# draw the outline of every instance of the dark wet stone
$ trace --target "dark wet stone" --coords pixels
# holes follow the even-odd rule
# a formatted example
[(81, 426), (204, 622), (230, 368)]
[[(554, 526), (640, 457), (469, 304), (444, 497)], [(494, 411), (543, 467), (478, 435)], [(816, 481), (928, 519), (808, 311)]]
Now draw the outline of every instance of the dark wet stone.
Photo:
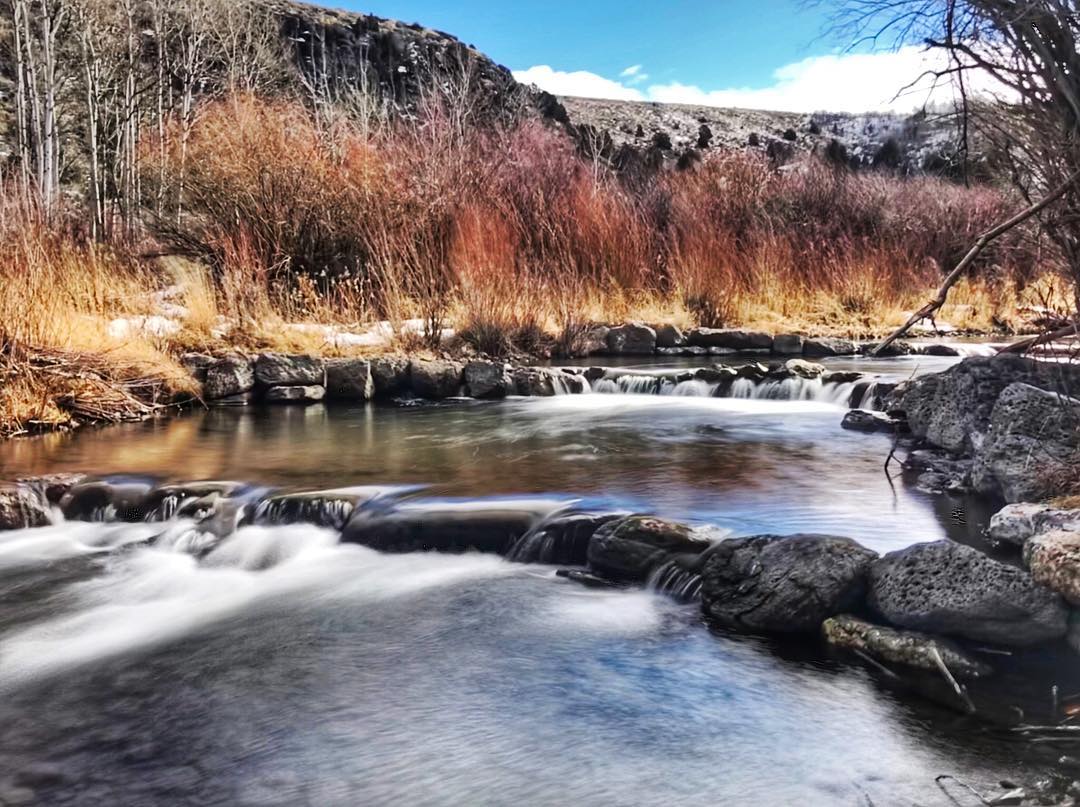
[(385, 397), (394, 395), (409, 389), (409, 361), (403, 357), (393, 356), (375, 358), (371, 363), (371, 370), (375, 397)]
[(632, 355), (646, 355), (654, 353), (657, 345), (657, 334), (653, 329), (640, 323), (629, 323), (610, 329), (606, 335), (606, 343), (608, 351), (613, 354)]
[(655, 330), (655, 343), (658, 348), (670, 349), (681, 348), (685, 345), (686, 338), (680, 329), (674, 325), (668, 324), (659, 326)]
[(804, 350), (804, 337), (796, 334), (779, 334), (773, 338), (772, 349), (775, 354), (782, 355), (802, 355)]
[(703, 613), (713, 623), (726, 628), (756, 632), (817, 632), (826, 618), (859, 606), (864, 596), (867, 570), (878, 555), (848, 538), (820, 535), (798, 535), (786, 536), (765, 535), (722, 541), (711, 550), (704, 566), (702, 594)]
[(411, 387), (414, 394), (422, 398), (437, 400), (457, 396), (461, 390), (462, 380), (462, 366), (457, 362), (435, 359), (437, 360), (413, 360), (410, 364)]
[(676, 555), (686, 554), (699, 555), (710, 547), (710, 541), (693, 533), (688, 526), (649, 516), (631, 516), (609, 522), (596, 531), (588, 545), (587, 558), (590, 569), (596, 574), (616, 580), (643, 583), (656, 568)]
[(773, 339), (771, 335), (762, 332), (748, 331), (737, 329), (694, 328), (687, 335), (687, 344), (694, 346), (723, 348), (736, 351), (751, 350), (771, 350), (773, 346)]
[(887, 555), (874, 563), (870, 570), (869, 603), (876, 613), (898, 627), (943, 634), (1008, 646), (1028, 646), (1061, 639), (1066, 633), (1067, 608), (1059, 595), (1037, 584), (1029, 572), (993, 559), (973, 548), (948, 540), (914, 545)]
[(467, 394), (472, 397), (480, 399), (495, 399), (504, 398), (512, 389), (513, 382), (510, 373), (510, 366), (503, 362), (480, 360), (467, 362), (464, 369), (464, 378)]
[(625, 516), (621, 514), (566, 513), (550, 518), (521, 538), (508, 553), (508, 559), (519, 562), (564, 565), (586, 565), (588, 558), (588, 546), (593, 535), (604, 525)]
[(257, 357), (254, 370), (256, 381), (261, 385), (269, 387), (290, 386), (323, 386), (325, 382), (325, 367), (321, 358), (305, 355), (290, 355), (275, 353), (264, 353)]
[(144, 481), (94, 481), (79, 484), (70, 489), (60, 502), (60, 507), (66, 518), (71, 520), (139, 522), (143, 520), (146, 514), (146, 498), (152, 488), (152, 483)]
[(240, 355), (230, 355), (216, 360), (206, 368), (206, 378), (203, 384), (203, 398), (214, 401), (248, 393), (254, 388), (255, 382), (254, 368), (250, 360)]
[(842, 428), (855, 431), (895, 433), (903, 430), (903, 422), (885, 413), (881, 412), (859, 409), (852, 409), (845, 414), (841, 423)]
[(825, 338), (808, 338), (804, 340), (803, 355), (810, 357), (821, 357), (851, 355), (857, 354), (858, 350), (854, 342), (842, 339), (823, 337)]
[(325, 364), (326, 374), (326, 395), (327, 399), (358, 401), (374, 398), (375, 388), (370, 362), (364, 359), (352, 358), (337, 358), (327, 360)]

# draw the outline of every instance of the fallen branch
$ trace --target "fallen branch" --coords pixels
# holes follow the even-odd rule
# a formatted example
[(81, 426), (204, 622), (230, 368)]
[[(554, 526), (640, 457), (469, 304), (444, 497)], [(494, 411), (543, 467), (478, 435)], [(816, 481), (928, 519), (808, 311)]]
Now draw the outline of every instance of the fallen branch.
[(1080, 171), (1075, 171), (1046, 196), (1006, 221), (984, 232), (942, 283), (934, 298), (912, 315), (907, 322), (895, 331), (871, 352), (871, 356), (878, 356), (894, 342), (902, 336), (916, 323), (931, 316), (945, 304), (949, 291), (959, 280), (982, 251), (994, 240), (1038, 213), (1065, 194), (1073, 183), (1080, 178)]
[(999, 350), (997, 354), (1018, 354), (1023, 353), (1039, 345), (1078, 334), (1078, 327), (1074, 322), (1070, 324), (1049, 332), (1015, 342)]

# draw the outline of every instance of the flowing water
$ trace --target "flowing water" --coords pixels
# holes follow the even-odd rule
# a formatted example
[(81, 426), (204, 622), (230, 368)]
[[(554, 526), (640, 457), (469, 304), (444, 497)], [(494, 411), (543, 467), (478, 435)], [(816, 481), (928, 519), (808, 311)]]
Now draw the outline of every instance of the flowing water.
[[(554, 566), (514, 563), (494, 555), (386, 554), (341, 542), (337, 530), (301, 524), (247, 526), (213, 546), (192, 547), (183, 521), (162, 524), (78, 523), (0, 534), (0, 802), (59, 804), (481, 804), (949, 804), (933, 778), (946, 772), (983, 787), (1024, 775), (1028, 763), (1002, 733), (974, 730), (946, 711), (887, 689), (867, 670), (830, 659), (813, 640), (793, 643), (710, 633), (699, 621), (692, 582), (661, 569), (653, 585), (675, 592), (590, 590), (556, 576)], [(406, 508), (467, 509), (486, 502), (541, 511), (569, 503), (588, 511), (648, 511), (694, 523), (714, 535), (819, 531), (850, 536), (881, 552), (942, 537), (976, 542), (986, 519), (986, 503), (925, 494), (882, 473), (891, 439), (842, 431), (836, 401), (706, 397), (701, 387), (669, 395), (618, 393), (405, 407), (372, 406), (226, 410), (0, 445), (3, 477), (63, 470), (152, 476), (158, 480), (231, 479), (252, 483), (251, 493), (367, 485)], [(909, 373), (904, 360), (872, 371)]]

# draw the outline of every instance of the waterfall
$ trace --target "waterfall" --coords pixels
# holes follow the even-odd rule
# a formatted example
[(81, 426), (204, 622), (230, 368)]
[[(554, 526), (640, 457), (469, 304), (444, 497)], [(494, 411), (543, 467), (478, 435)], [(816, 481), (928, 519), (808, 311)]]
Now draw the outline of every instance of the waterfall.
[(559, 565), (586, 565), (588, 544), (594, 533), (605, 524), (625, 514), (609, 514), (557, 512), (543, 520), (515, 541), (506, 554), (508, 560), (524, 563), (539, 563)]
[(650, 575), (648, 582), (648, 587), (656, 591), (667, 595), (681, 602), (691, 602), (699, 600), (703, 581), (700, 573), (685, 568), (678, 558), (673, 558), (658, 566)]
[(662, 394), (667, 394), (675, 396), (694, 397), (712, 397), (718, 386), (717, 384), (712, 384), (700, 379), (692, 379), (679, 382), (673, 386), (662, 390)]
[(261, 525), (284, 525), (302, 523), (323, 527), (342, 529), (355, 509), (356, 501), (346, 496), (320, 495), (311, 495), (279, 496), (263, 500), (256, 506), (252, 522)]

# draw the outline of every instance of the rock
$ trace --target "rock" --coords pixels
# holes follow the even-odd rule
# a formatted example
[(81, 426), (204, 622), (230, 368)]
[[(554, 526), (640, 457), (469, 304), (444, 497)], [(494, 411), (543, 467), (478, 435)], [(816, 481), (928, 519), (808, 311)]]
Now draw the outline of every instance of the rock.
[(949, 541), (916, 544), (886, 555), (871, 566), (869, 603), (873, 610), (895, 626), (1009, 646), (1030, 646), (1059, 639), (1065, 634), (1067, 611), (1060, 596), (1036, 583), (1029, 572), (993, 559), (973, 548)]
[(769, 367), (760, 363), (748, 363), (737, 368), (736, 373), (737, 377), (747, 379), (756, 382), (763, 381), (768, 375), (770, 371)]
[(1002, 391), (993, 408), (988, 433), (976, 448), (972, 482), (979, 493), (1002, 496), (1008, 502), (1043, 499), (1062, 493), (1077, 475), (1080, 459), (1080, 400), (1061, 396), (1018, 381)]
[(1072, 606), (1080, 605), (1080, 532), (1060, 530), (1054, 530), (1033, 536), (1024, 544), (1023, 551), (1024, 562), (1036, 582), (1062, 595)]
[(517, 562), (585, 566), (588, 560), (588, 547), (593, 535), (604, 525), (620, 518), (626, 518), (625, 514), (601, 514), (572, 512), (558, 515), (548, 519), (517, 542), (507, 554), (508, 559)]
[(44, 495), (27, 485), (19, 484), (0, 485), (0, 530), (11, 530), (44, 526), (52, 524), (52, 517), (48, 502)]
[(820, 377), (825, 373), (826, 369), (823, 365), (801, 359), (789, 359), (783, 367), (787, 374), (806, 379), (812, 379)]
[(598, 576), (581, 569), (560, 569), (556, 571), (556, 576), (580, 584), (587, 588), (600, 589), (614, 589), (623, 588), (625, 585)]
[(389, 397), (405, 391), (409, 386), (409, 378), (410, 364), (407, 359), (397, 356), (387, 356), (374, 359), (371, 363), (371, 370), (375, 397)]
[(207, 375), (207, 370), (215, 361), (213, 357), (205, 354), (197, 353), (186, 353), (180, 356), (179, 362), (184, 369), (193, 377), (201, 383), (205, 382)]
[(138, 504), (139, 509), (143, 512), (143, 519), (147, 521), (165, 521), (174, 517), (187, 502), (202, 501), (203, 507), (221, 497), (233, 496), (248, 487), (245, 484), (231, 481), (202, 481), (163, 485), (155, 487), (144, 496)]
[(153, 487), (150, 481), (124, 479), (117, 481), (104, 480), (85, 482), (73, 486), (60, 500), (60, 508), (68, 520), (96, 521), (115, 521), (136, 522), (143, 521), (147, 513), (146, 500)]
[(608, 351), (614, 354), (633, 355), (642, 355), (653, 354), (657, 345), (657, 334), (653, 329), (640, 323), (629, 323), (609, 330), (606, 336), (606, 343)]
[(864, 377), (863, 373), (856, 371), (832, 371), (825, 373), (822, 377), (823, 384), (841, 384), (856, 383), (862, 381)]
[(206, 378), (203, 384), (203, 398), (214, 401), (250, 392), (254, 388), (255, 382), (254, 370), (251, 362), (245, 357), (236, 354), (217, 359), (206, 368)]
[(398, 491), (392, 488), (372, 486), (361, 486), (336, 489), (280, 494), (268, 497), (258, 502), (246, 516), (245, 523), (270, 525), (308, 524), (341, 530), (354, 514), (370, 503), (387, 496), (392, 496)]
[(444, 360), (413, 360), (410, 364), (411, 387), (414, 394), (422, 398), (437, 400), (453, 397), (459, 394), (462, 382), (462, 366), (456, 362)]
[(847, 430), (866, 432), (875, 432), (896, 433), (901, 427), (902, 422), (886, 413), (860, 409), (851, 409), (845, 414), (841, 423), (841, 427)]
[(374, 397), (375, 387), (370, 362), (364, 359), (352, 358), (336, 358), (325, 361), (326, 381), (326, 398), (340, 400), (368, 400)]
[(1043, 532), (1062, 530), (1073, 532), (1080, 532), (1080, 511), (1056, 509), (1047, 504), (1039, 503), (1014, 503), (1005, 506), (992, 516), (988, 530), (988, 537), (997, 545), (1007, 544), (1022, 547), (1029, 539)]
[(687, 341), (690, 345), (711, 348), (715, 347), (738, 351), (757, 350), (771, 350), (773, 346), (773, 337), (767, 333), (732, 329), (694, 328), (687, 335)]
[[(902, 340), (898, 340), (889, 344), (879, 355), (881, 357), (896, 357), (910, 355), (916, 352), (911, 344)], [(865, 355), (871, 355), (878, 348), (879, 342), (871, 342), (859, 345), (859, 352)]]
[(290, 355), (275, 353), (264, 353), (257, 357), (255, 363), (255, 378), (258, 384), (267, 387), (292, 386), (323, 386), (325, 382), (325, 366), (320, 358), (304, 355)]
[(803, 349), (803, 355), (810, 357), (821, 357), (853, 355), (859, 351), (853, 341), (827, 337), (825, 338), (808, 338), (804, 340)]
[(686, 341), (685, 336), (679, 328), (671, 324), (660, 325), (655, 331), (656, 337), (656, 346), (659, 348), (680, 348), (684, 346)]
[(725, 366), (717, 366), (709, 368), (700, 368), (694, 372), (694, 379), (705, 381), (710, 384), (729, 382), (738, 377), (738, 371), (731, 367)]
[(961, 355), (958, 349), (949, 345), (937, 344), (931, 344), (920, 347), (918, 352), (924, 355), (943, 357), (957, 357)]
[(704, 565), (702, 595), (703, 612), (710, 621), (729, 629), (771, 632), (817, 632), (826, 618), (858, 606), (863, 599), (867, 570), (878, 555), (848, 538), (808, 534), (784, 537), (768, 535), (726, 540), (715, 546)]
[(772, 347), (774, 353), (780, 355), (802, 355), (804, 350), (804, 339), (801, 335), (793, 334), (781, 334), (774, 337)]
[(648, 516), (630, 516), (606, 524), (594, 533), (588, 545), (587, 558), (590, 569), (598, 575), (619, 581), (644, 583), (652, 571), (665, 562), (678, 555), (699, 555), (710, 547), (710, 541), (697, 535), (684, 525)]
[(583, 337), (580, 345), (579, 352), (584, 356), (588, 356), (606, 353), (608, 348), (607, 345), (607, 339), (610, 329), (606, 326), (596, 326), (588, 329)]
[(467, 394), (473, 398), (484, 399), (491, 399), (504, 398), (512, 390), (513, 382), (510, 373), (510, 367), (506, 363), (492, 361), (477, 360), (466, 363), (464, 370), (464, 378)]
[(972, 357), (963, 360), (944, 372), (919, 376), (897, 389), (891, 401), (905, 412), (914, 436), (953, 453), (974, 453), (990, 427), (991, 416), (1001, 393), (1014, 382), (1021, 382), (1052, 392), (1066, 393), (1069, 388), (1080, 389), (1080, 369), (1061, 364), (1050, 365), (1010, 354), (1003, 354), (990, 357)]
[(302, 404), (317, 403), (325, 398), (325, 388), (318, 385), (307, 385), (303, 386), (276, 386), (265, 390), (264, 399), (267, 403), (289, 404), (291, 403)]
[(899, 630), (870, 623), (849, 615), (840, 615), (826, 620), (823, 625), (823, 633), (830, 645), (847, 650), (860, 652), (888, 666), (900, 666), (938, 673), (940, 669), (935, 658), (935, 650), (955, 678), (962, 680), (984, 677), (992, 674), (992, 668), (970, 655), (949, 640), (916, 632)]
[(512, 371), (513, 388), (516, 395), (530, 397), (545, 397), (561, 394), (568, 394), (575, 390), (579, 392), (584, 389), (584, 381), (583, 377), (567, 374), (557, 368), (537, 367), (518, 367)]
[(55, 473), (40, 476), (23, 478), (16, 480), (18, 484), (24, 485), (42, 497), (50, 505), (57, 505), (64, 495), (73, 487), (86, 479), (86, 474), (78, 473)]
[(957, 458), (945, 452), (932, 449), (920, 449), (910, 453), (904, 461), (903, 466), (905, 470), (919, 472), (917, 483), (918, 489), (931, 493), (953, 493), (970, 492), (971, 488), (970, 478), (973, 462), (965, 458)]

